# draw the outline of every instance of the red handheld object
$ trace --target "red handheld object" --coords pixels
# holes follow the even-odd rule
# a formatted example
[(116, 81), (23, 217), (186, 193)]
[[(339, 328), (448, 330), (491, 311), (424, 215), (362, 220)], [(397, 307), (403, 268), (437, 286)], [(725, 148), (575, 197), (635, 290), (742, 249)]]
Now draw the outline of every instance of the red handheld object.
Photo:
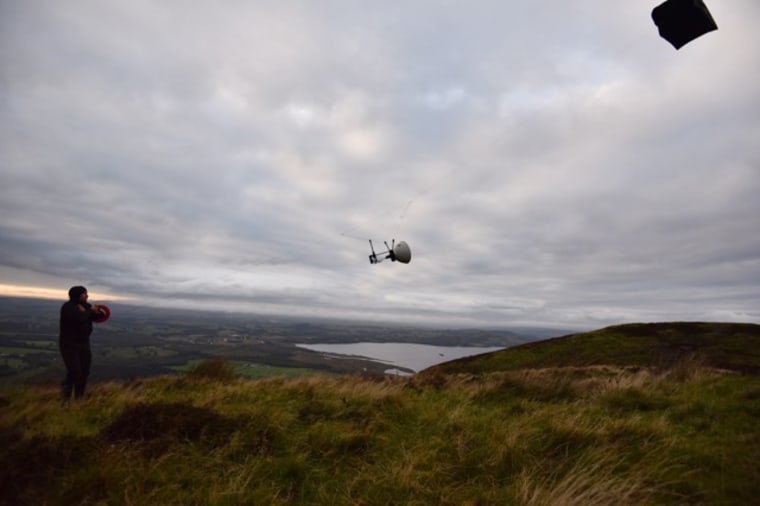
[(100, 323), (104, 322), (109, 319), (111, 314), (110, 310), (107, 306), (100, 304), (102, 305), (96, 305), (93, 307), (101, 313), (95, 318), (93, 320), (94, 323)]

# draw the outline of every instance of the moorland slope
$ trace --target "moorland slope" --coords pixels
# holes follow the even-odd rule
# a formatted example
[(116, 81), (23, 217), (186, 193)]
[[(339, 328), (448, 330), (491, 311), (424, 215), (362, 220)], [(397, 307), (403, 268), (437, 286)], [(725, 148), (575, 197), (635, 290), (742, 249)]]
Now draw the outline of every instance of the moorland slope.
[(612, 327), (437, 366), (411, 377), (311, 376), (254, 380), (235, 377), (223, 361), (205, 363), (185, 375), (96, 383), (85, 401), (61, 406), (55, 385), (11, 386), (0, 392), (0, 504), (151, 504), (386, 505), (390, 504), (487, 505), (704, 504), (743, 505), (756, 503), (760, 490), (760, 386), (757, 325), (675, 323)]
[(760, 325), (745, 323), (667, 322), (663, 323), (636, 323), (607, 327), (602, 329), (533, 342), (490, 353), (447, 362), (432, 368), (427, 372), (454, 373), (481, 373), (529, 368), (554, 367), (583, 367), (599, 365), (634, 366), (668, 368), (687, 359), (698, 361), (707, 367), (756, 374), (760, 374)]

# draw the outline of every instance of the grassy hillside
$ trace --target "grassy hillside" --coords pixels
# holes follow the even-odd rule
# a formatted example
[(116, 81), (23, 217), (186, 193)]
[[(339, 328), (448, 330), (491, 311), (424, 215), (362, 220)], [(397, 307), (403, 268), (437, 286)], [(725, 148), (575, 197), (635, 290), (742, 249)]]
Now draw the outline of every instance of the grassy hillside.
[[(55, 386), (9, 387), (0, 392), (0, 488), (0, 504), (217, 504), (444, 505), (475, 504), (576, 505), (607, 504), (753, 504), (760, 495), (760, 381), (749, 347), (758, 344), (750, 331), (744, 342), (730, 331), (728, 339), (742, 358), (716, 352), (725, 362), (742, 364), (733, 371), (711, 367), (711, 354), (684, 354), (644, 364), (651, 341), (644, 331), (626, 336), (613, 328), (587, 334), (593, 345), (580, 336), (555, 340), (564, 354), (582, 357), (580, 364), (551, 364), (550, 352), (537, 353), (525, 368), (512, 361), (503, 369), (478, 370), (470, 360), (468, 372), (449, 372), (441, 366), (409, 378), (309, 377), (253, 380), (232, 377), (222, 363), (207, 364), (184, 376), (95, 384), (87, 400), (61, 407)], [(617, 345), (630, 351), (628, 363), (616, 352), (607, 365), (583, 355), (603, 336), (615, 335)], [(691, 333), (693, 342), (711, 343), (719, 325)]]
[(760, 374), (760, 324), (677, 322), (666, 323), (627, 324), (525, 344), (496, 352), (449, 362), (433, 368), (427, 372), (456, 373), (481, 373), (529, 368), (607, 365), (652, 367), (669, 367), (685, 359), (698, 360), (705, 366), (755, 374)]

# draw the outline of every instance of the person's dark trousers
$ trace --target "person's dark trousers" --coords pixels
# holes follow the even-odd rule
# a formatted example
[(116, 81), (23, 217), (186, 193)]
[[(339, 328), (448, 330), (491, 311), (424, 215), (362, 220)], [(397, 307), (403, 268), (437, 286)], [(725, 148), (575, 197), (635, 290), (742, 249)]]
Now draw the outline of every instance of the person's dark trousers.
[(60, 347), (61, 354), (67, 371), (66, 377), (62, 383), (62, 395), (64, 401), (69, 401), (73, 392), (75, 398), (79, 399), (84, 396), (87, 379), (90, 373), (91, 359), (91, 350), (89, 344), (74, 344)]

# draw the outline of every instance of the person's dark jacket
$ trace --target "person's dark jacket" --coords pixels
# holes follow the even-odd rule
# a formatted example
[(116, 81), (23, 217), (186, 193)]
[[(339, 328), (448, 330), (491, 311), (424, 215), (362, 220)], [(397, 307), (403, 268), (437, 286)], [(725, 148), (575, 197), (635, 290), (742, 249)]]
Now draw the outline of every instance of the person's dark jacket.
[[(93, 329), (93, 319), (97, 317), (97, 312), (93, 310), (91, 305), (85, 302), (69, 300), (62, 305), (60, 315), (59, 342), (61, 346), (80, 344), (89, 344), (89, 339)], [(85, 309), (83, 311), (80, 306)]]

